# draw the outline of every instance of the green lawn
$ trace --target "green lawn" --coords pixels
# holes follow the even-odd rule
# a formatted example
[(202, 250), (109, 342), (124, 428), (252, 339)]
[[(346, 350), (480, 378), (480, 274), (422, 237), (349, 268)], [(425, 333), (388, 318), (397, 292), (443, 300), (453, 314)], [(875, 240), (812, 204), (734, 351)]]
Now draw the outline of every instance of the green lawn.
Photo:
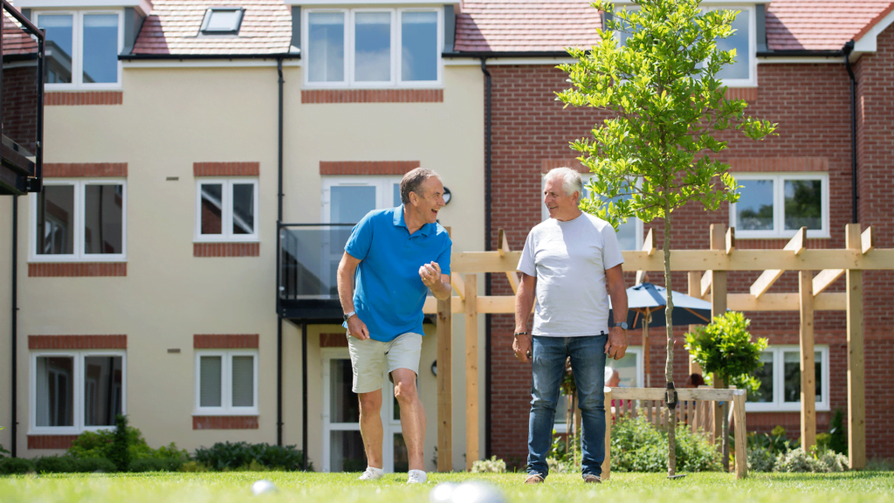
[[(57, 475), (0, 477), (0, 503), (27, 502), (154, 503), (171, 502), (210, 503), (242, 502), (257, 500), (267, 502), (336, 503), (368, 502), (377, 503), (428, 502), (428, 493), (438, 482), (475, 480), (488, 482), (500, 487), (508, 502), (517, 503), (541, 502), (570, 503), (589, 501), (604, 503), (711, 503), (715, 502), (790, 503), (894, 502), (894, 472), (852, 472), (833, 474), (753, 474), (746, 480), (736, 481), (732, 475), (715, 473), (692, 474), (682, 480), (668, 481), (662, 474), (613, 474), (611, 481), (596, 486), (583, 484), (578, 475), (553, 475), (541, 486), (524, 486), (521, 474), (490, 475), (457, 473), (449, 474), (429, 474), (429, 484), (419, 487), (405, 484), (405, 474), (387, 475), (382, 481), (361, 483), (355, 480), (358, 474), (337, 474), (270, 472), (232, 472), (228, 473), (174, 473), (103, 475)], [(254, 497), (250, 489), (252, 482), (267, 478), (279, 487), (278, 493)]]

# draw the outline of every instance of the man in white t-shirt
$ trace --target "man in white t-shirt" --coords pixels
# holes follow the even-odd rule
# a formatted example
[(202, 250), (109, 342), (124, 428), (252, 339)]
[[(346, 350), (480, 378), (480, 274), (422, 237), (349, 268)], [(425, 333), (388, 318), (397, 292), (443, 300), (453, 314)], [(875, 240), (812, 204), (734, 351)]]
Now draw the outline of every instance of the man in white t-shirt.
[[(601, 467), (605, 451), (604, 377), (606, 356), (617, 360), (623, 357), (627, 349), (626, 321), (609, 328), (608, 321), (610, 295), (616, 320), (627, 320), (627, 297), (622, 268), (623, 258), (614, 229), (606, 222), (579, 210), (579, 203), (583, 190), (580, 174), (569, 168), (556, 168), (545, 174), (543, 200), (551, 217), (533, 228), (528, 236), (517, 268), (523, 274), (516, 296), (516, 325), (512, 349), (521, 362), (533, 361), (533, 380), (528, 442), (527, 483), (540, 483), (548, 476), (547, 455), (551, 443), (555, 412), (567, 357), (570, 357), (582, 416), (582, 475), (585, 482), (601, 482)], [(528, 321), (536, 297), (537, 304), (532, 333), (527, 333)]]

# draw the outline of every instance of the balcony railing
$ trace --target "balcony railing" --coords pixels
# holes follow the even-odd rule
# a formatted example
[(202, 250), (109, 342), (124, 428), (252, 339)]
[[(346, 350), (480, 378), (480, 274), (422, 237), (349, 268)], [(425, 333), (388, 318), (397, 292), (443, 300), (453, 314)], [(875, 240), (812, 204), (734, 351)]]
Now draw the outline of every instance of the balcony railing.
[(280, 265), (278, 291), (281, 315), (291, 318), (314, 319), (339, 319), (341, 312), (337, 288), (337, 267), (344, 252), (344, 248), (355, 224), (282, 224), (279, 229), (280, 245)]

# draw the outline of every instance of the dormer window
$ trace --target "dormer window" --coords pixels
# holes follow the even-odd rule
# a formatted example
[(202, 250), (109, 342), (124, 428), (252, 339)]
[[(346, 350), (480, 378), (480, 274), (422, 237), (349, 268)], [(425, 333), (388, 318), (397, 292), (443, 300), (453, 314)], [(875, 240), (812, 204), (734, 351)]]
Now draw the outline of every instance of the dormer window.
[(433, 87), (441, 84), (441, 63), (442, 13), (436, 8), (403, 8), (311, 9), (304, 12), (303, 40), (302, 46), (306, 48), (305, 83), (312, 87), (345, 87), (368, 88), (407, 87)]
[(236, 7), (213, 7), (206, 10), (201, 29), (202, 35), (237, 35), (239, 31), (243, 17), (244, 9)]
[(121, 68), (117, 57), (123, 46), (122, 12), (91, 10), (87, 11), (45, 11), (36, 13), (36, 23), (39, 28), (46, 30), (46, 62), (44, 68), (47, 90), (74, 88), (100, 89), (119, 88), (121, 80)]

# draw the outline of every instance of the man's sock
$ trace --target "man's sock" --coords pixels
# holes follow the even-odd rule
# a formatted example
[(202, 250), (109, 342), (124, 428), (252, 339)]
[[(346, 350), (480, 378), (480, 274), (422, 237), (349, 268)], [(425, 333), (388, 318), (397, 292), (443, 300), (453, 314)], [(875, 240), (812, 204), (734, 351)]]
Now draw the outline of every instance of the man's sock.
[(383, 468), (380, 468), (372, 467), (368, 465), (367, 470), (370, 470), (380, 477), (384, 475), (384, 473), (385, 473)]

